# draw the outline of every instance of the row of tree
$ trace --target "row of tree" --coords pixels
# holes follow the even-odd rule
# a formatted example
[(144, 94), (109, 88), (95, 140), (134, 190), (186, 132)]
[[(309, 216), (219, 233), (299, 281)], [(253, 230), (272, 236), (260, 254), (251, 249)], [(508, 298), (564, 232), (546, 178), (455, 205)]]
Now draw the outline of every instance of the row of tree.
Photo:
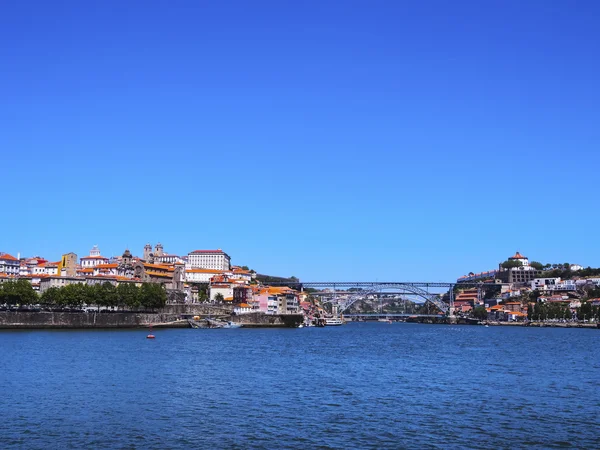
[(588, 320), (594, 318), (600, 318), (600, 309), (598, 306), (594, 306), (589, 302), (583, 302), (580, 307), (576, 308), (575, 312), (572, 311), (567, 303), (545, 303), (537, 302), (537, 303), (529, 305), (528, 312), (528, 320), (541, 321), (549, 319), (571, 319), (575, 318), (579, 320)]
[(117, 287), (108, 282), (94, 285), (80, 284), (71, 284), (60, 288), (54, 287), (48, 289), (40, 296), (34, 291), (30, 283), (24, 279), (0, 284), (0, 304), (17, 305), (44, 305), (49, 307), (70, 308), (80, 308), (84, 305), (88, 306), (136, 309), (157, 309), (165, 306), (167, 299), (166, 289), (161, 284), (145, 283), (139, 287), (132, 283), (121, 283)]

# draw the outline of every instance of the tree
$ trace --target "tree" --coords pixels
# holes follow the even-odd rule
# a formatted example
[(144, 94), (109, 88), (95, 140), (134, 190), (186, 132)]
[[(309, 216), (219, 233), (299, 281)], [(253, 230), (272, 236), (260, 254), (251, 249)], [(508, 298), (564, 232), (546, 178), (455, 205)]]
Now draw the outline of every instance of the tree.
[(520, 267), (522, 266), (522, 262), (518, 260), (506, 260), (506, 261), (501, 264), (501, 265), (504, 269), (508, 269), (513, 268)]
[(55, 306), (63, 304), (62, 299), (63, 292), (62, 289), (55, 287), (51, 287), (44, 292), (41, 296), (40, 303), (50, 306)]
[(529, 293), (529, 296), (530, 300), (535, 301), (541, 296), (541, 293), (537, 288)]
[(134, 283), (128, 282), (121, 282), (117, 287), (118, 304), (125, 306), (131, 309), (140, 307), (140, 296), (139, 289)]
[(530, 264), (530, 266), (537, 270), (543, 270), (545, 266), (539, 262), (535, 261), (532, 261)]
[(70, 284), (65, 286), (61, 289), (63, 294), (60, 298), (61, 303), (59, 306), (64, 306), (76, 308), (80, 308), (84, 303), (89, 304), (93, 303), (93, 297), (89, 286), (82, 284), (77, 283), (75, 284)]
[(5, 303), (9, 305), (25, 305), (36, 304), (38, 301), (38, 297), (30, 283), (26, 280), (21, 279), (16, 281), (10, 281), (0, 284), (0, 303)]
[(216, 303), (223, 303), (224, 301), (224, 297), (222, 293), (217, 293), (214, 299)]
[(472, 316), (480, 320), (486, 320), (488, 315), (486, 308), (482, 306), (478, 306), (472, 310)]
[(167, 299), (166, 290), (162, 284), (152, 283), (143, 283), (140, 289), (140, 303), (144, 308), (153, 309), (161, 308), (165, 306)]

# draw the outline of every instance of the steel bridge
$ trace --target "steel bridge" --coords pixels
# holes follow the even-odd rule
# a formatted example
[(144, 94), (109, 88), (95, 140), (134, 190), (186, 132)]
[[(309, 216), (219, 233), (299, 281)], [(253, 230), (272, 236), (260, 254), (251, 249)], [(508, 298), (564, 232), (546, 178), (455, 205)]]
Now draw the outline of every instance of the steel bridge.
[[(476, 288), (480, 291), (482, 287), (501, 286), (506, 283), (463, 282), (459, 283), (453, 282), (396, 282), (392, 281), (358, 282), (325, 281), (315, 282), (300, 282), (294, 283), (286, 283), (282, 282), (276, 284), (292, 286), (301, 291), (305, 288), (322, 289), (328, 289), (328, 292), (319, 292), (318, 295), (334, 296), (330, 303), (338, 305), (338, 312), (342, 313), (356, 302), (365, 298), (370, 295), (385, 294), (382, 290), (391, 289), (396, 293), (403, 295), (412, 296), (422, 299), (424, 303), (428, 302), (436, 306), (444, 314), (454, 316), (454, 290), (455, 286)], [(437, 293), (430, 293), (430, 289), (447, 291), (449, 295), (449, 302), (444, 302)]]

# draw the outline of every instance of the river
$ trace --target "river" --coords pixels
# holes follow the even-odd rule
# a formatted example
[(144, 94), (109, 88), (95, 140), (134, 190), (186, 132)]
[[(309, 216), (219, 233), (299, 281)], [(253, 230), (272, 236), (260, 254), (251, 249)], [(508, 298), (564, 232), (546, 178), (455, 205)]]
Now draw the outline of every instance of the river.
[(158, 448), (476, 448), (555, 447), (600, 448), (600, 435), (597, 424), (600, 407), (600, 330), (367, 323), (354, 323), (339, 327), (291, 329), (250, 329), (216, 330), (169, 329), (155, 330), (156, 340), (147, 340), (145, 330), (101, 331), (0, 331), (0, 448)]

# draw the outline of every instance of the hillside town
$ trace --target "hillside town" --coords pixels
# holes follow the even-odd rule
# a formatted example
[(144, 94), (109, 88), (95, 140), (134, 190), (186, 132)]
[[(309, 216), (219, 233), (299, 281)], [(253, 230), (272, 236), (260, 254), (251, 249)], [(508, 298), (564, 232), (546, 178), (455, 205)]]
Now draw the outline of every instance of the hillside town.
[(518, 251), (503, 262), (496, 269), (479, 273), (472, 272), (457, 279), (454, 302), (455, 312), (460, 315), (476, 317), (493, 321), (551, 321), (564, 322), (576, 320), (593, 322), (598, 320), (600, 303), (600, 269), (585, 268), (578, 264), (543, 264), (529, 259)]
[(195, 250), (181, 256), (166, 252), (162, 244), (158, 243), (153, 247), (147, 243), (141, 256), (135, 256), (128, 248), (119, 256), (107, 257), (102, 255), (97, 245), (93, 246), (88, 255), (80, 257), (74, 253), (65, 253), (57, 260), (49, 260), (41, 256), (23, 257), (0, 252), (0, 282), (24, 280), (28, 281), (36, 292), (41, 295), (53, 288), (63, 288), (70, 285), (86, 285), (91, 286), (108, 283), (113, 286), (132, 285), (139, 286), (149, 283), (162, 285), (167, 293), (167, 303), (180, 303), (191, 304), (206, 303), (228, 305), (235, 314), (241, 314), (259, 312), (270, 315), (293, 314), (304, 313), (310, 315), (314, 308), (303, 292), (284, 285), (271, 286), (260, 281), (260, 275), (246, 267), (232, 265), (230, 256), (222, 249), (210, 250)]

